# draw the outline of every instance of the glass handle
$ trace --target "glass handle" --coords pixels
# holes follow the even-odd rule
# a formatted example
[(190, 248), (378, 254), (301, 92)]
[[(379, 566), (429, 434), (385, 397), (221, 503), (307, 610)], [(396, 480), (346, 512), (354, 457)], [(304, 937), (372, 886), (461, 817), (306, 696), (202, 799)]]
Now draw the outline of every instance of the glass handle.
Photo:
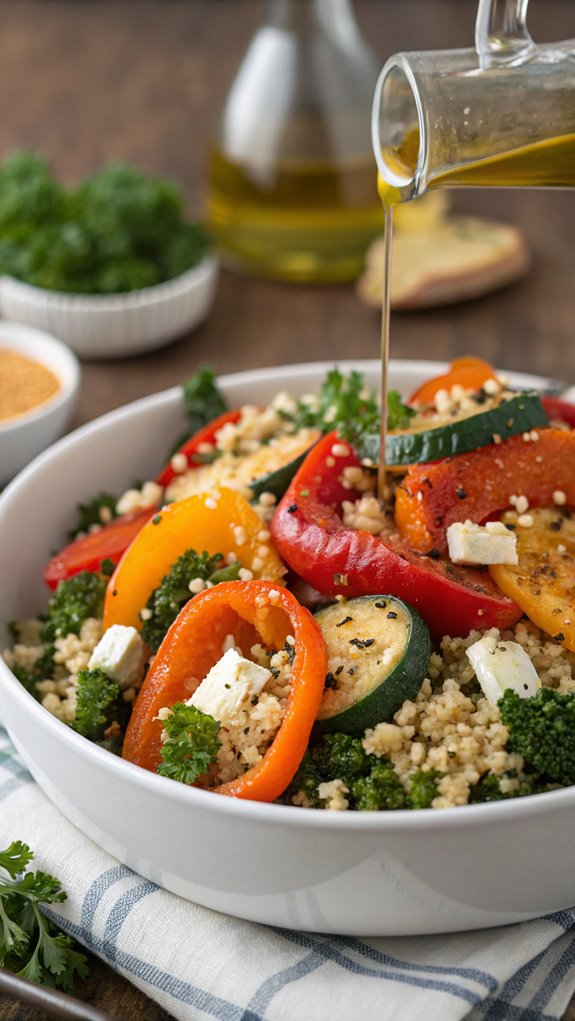
[(526, 18), (529, 0), (479, 0), (475, 32), (475, 44), (479, 59), (482, 68), (498, 65), (520, 64), (531, 57), (536, 48), (527, 28)]

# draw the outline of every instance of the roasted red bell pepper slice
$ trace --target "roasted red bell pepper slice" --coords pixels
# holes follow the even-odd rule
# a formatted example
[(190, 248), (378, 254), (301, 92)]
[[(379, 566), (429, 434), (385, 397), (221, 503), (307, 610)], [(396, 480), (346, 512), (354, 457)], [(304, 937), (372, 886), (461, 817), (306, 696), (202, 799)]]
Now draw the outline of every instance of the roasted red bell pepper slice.
[(295, 640), (291, 687), (286, 713), (274, 740), (259, 762), (238, 778), (214, 788), (217, 793), (249, 800), (272, 801), (282, 793), (293, 778), (304, 755), (322, 697), (327, 666), (327, 653), (321, 629), (308, 610), (301, 606), (292, 594), (268, 581), (259, 580), (248, 582), (224, 582), (197, 595), (188, 602), (168, 632), (155, 658), (136, 701), (126, 734), (123, 749), (123, 758), (154, 772), (160, 760), (162, 724), (158, 717), (159, 709), (188, 699), (212, 667), (222, 657), (222, 644), (231, 633), (247, 657), (254, 641), (262, 642), (269, 648), (282, 648), (289, 634)]
[[(360, 494), (343, 486), (342, 473), (345, 467), (360, 464), (350, 445), (341, 443), (334, 432), (320, 440), (303, 463), (278, 507), (271, 526), (274, 543), (290, 567), (321, 592), (333, 596), (340, 594), (351, 597), (367, 594), (389, 593), (404, 599), (419, 610), (436, 638), (446, 635), (467, 635), (472, 628), (509, 627), (520, 617), (521, 611), (512, 601), (502, 594), (485, 570), (453, 565), (428, 547), (426, 556), (417, 553), (395, 532), (382, 539), (362, 530), (355, 531), (344, 527), (340, 514), (342, 501), (356, 499)], [(347, 446), (346, 456), (340, 455)]]
[(85, 535), (65, 547), (53, 557), (45, 567), (43, 576), (45, 583), (54, 590), (60, 581), (65, 580), (82, 571), (98, 571), (102, 561), (107, 559), (117, 564), (126, 550), (140, 530), (156, 512), (156, 508), (148, 508), (118, 518), (103, 526), (99, 531)]
[(495, 370), (486, 362), (479, 358), (470, 356), (453, 360), (450, 364), (448, 371), (425, 382), (413, 392), (409, 399), (409, 404), (426, 404), (432, 402), (437, 392), (441, 389), (450, 390), (452, 386), (458, 384), (467, 389), (479, 390), (486, 381), (496, 377)]
[[(213, 445), (218, 431), (228, 423), (236, 423), (241, 418), (241, 410), (233, 410), (224, 412), (197, 432), (180, 447), (176, 454), (184, 454), (188, 461), (188, 467), (193, 467), (205, 463), (202, 457), (202, 453), (199, 448), (205, 444)], [(158, 484), (165, 487), (170, 483), (177, 473), (173, 468), (171, 458), (155, 479)]]
[(396, 493), (395, 517), (400, 532), (413, 548), (422, 552), (432, 547), (441, 551), (446, 549), (446, 529), (453, 522), (469, 519), (479, 523), (510, 507), (510, 496), (525, 496), (532, 507), (553, 506), (553, 494), (557, 491), (564, 491), (566, 506), (575, 507), (575, 431), (549, 428), (537, 430), (538, 440), (526, 442), (522, 435), (513, 437), (497, 445), (493, 444), (468, 453), (431, 464), (415, 465), (409, 468)]
[(559, 398), (550, 396), (543, 396), (541, 400), (544, 410), (550, 421), (559, 420), (564, 422), (575, 430), (575, 404), (570, 403)]

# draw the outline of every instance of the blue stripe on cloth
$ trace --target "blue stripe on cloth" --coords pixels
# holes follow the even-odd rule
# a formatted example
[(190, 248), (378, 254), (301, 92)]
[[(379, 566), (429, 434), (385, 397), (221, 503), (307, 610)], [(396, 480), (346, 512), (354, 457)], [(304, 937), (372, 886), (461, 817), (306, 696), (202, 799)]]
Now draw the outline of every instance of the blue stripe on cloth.
[(498, 984), (494, 976), (487, 972), (472, 968), (453, 966), (427, 965), (410, 962), (385, 954), (371, 946), (355, 939), (350, 938), (338, 937), (342, 944), (342, 949), (353, 951), (373, 961), (389, 966), (398, 967), (408, 971), (419, 971), (425, 974), (448, 975), (456, 975), (470, 980), (491, 990), (496, 989)]
[(132, 877), (134, 873), (124, 865), (118, 864), (102, 873), (91, 885), (85, 895), (81, 911), (81, 929), (85, 935), (83, 938), (87, 947), (94, 948), (94, 939), (92, 928), (95, 913), (103, 895), (111, 886), (123, 879)]
[(117, 945), (117, 938), (121, 929), (133, 908), (144, 898), (157, 891), (158, 887), (150, 882), (144, 881), (138, 886), (127, 891), (117, 900), (107, 919), (102, 942), (108, 949), (107, 957), (112, 963), (116, 963)]
[(503, 999), (499, 998), (495, 1000), (488, 999), (481, 1007), (488, 1009), (486, 1014), (484, 1009), (473, 1011), (465, 1021), (478, 1021), (488, 1017), (490, 1021), (557, 1021), (557, 1014), (552, 1015), (526, 1007), (518, 1006)]
[[(122, 950), (116, 950), (114, 963), (117, 968), (127, 974), (154, 987), (181, 1002), (194, 1007), (222, 1021), (241, 1021), (244, 1007), (214, 995), (201, 988), (169, 974), (156, 966)], [(81, 926), (73, 923), (61, 916), (52, 909), (48, 909), (45, 913), (60, 927), (79, 942), (86, 944), (86, 933)], [(102, 942), (102, 946), (96, 945), (95, 950), (106, 959), (106, 953), (111, 946)], [(253, 1021), (265, 1021), (264, 1017), (254, 1017)]]
[(453, 996), (464, 1000), (473, 1006), (482, 1000), (482, 996), (457, 983), (425, 978), (393, 971), (368, 968), (346, 957), (329, 942), (321, 943), (308, 934), (279, 929), (275, 931), (289, 941), (315, 949), (333, 963), (354, 974), (393, 982), (419, 988), (431, 989), (447, 993)]
[(0, 784), (0, 801), (8, 797), (13, 791), (18, 789), (25, 785), (33, 784), (33, 780), (29, 773), (22, 767), (21, 772), (16, 772), (15, 775), (9, 778)]
[(295, 964), (267, 978), (252, 997), (245, 1011), (242, 1015), (241, 1021), (260, 1021), (273, 998), (289, 984), (302, 978), (326, 964), (327, 959), (325, 955), (318, 952), (317, 947)]
[(566, 948), (559, 959), (550, 970), (546, 978), (537, 991), (530, 1004), (532, 1008), (541, 1010), (547, 1006), (559, 984), (563, 982), (575, 964), (575, 944), (570, 933), (561, 938), (561, 943), (567, 943)]

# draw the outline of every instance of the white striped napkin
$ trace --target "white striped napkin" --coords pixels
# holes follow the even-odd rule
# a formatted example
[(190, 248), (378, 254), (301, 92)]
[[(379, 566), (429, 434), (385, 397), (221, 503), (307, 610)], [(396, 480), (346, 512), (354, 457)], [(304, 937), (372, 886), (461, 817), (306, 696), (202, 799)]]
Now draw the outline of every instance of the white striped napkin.
[(65, 930), (115, 968), (177, 1018), (186, 1021), (461, 1021), (552, 1021), (561, 1017), (575, 988), (575, 909), (558, 912), (543, 919), (495, 929), (454, 935), (366, 939), (313, 934), (276, 929), (231, 918), (190, 903), (160, 889), (119, 864), (70, 824), (41, 792), (19, 760), (5, 732), (0, 728), (0, 847), (21, 838), (35, 850), (35, 866), (60, 877), (69, 899), (50, 916)]

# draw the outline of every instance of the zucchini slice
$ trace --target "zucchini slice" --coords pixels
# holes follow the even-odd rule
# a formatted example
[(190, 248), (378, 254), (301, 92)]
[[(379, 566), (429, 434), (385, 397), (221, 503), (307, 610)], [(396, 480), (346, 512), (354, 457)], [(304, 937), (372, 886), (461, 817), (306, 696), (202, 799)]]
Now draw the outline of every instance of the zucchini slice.
[[(507, 391), (492, 399), (476, 401), (476, 407), (459, 413), (457, 417), (419, 414), (408, 429), (388, 433), (386, 440), (386, 464), (390, 467), (437, 461), (447, 457), (468, 452), (532, 430), (548, 424), (548, 418), (543, 408), (539, 394), (533, 391), (518, 393)], [(380, 435), (370, 434), (363, 437), (361, 443), (361, 456), (369, 458), (375, 463), (379, 462)]]
[(278, 501), (283, 497), (295, 474), (312, 448), (313, 443), (304, 449), (302, 453), (276, 469), (261, 476), (249, 484), (253, 500), (258, 500), (262, 493), (269, 492), (276, 496)]
[(406, 699), (415, 699), (427, 672), (431, 647), (429, 631), (421, 616), (410, 606), (396, 597), (387, 595), (369, 595), (330, 605), (316, 613), (315, 618), (321, 627), (328, 650), (328, 670), (324, 694), (315, 726), (316, 733), (339, 732), (359, 736), (382, 721), (390, 721)]

